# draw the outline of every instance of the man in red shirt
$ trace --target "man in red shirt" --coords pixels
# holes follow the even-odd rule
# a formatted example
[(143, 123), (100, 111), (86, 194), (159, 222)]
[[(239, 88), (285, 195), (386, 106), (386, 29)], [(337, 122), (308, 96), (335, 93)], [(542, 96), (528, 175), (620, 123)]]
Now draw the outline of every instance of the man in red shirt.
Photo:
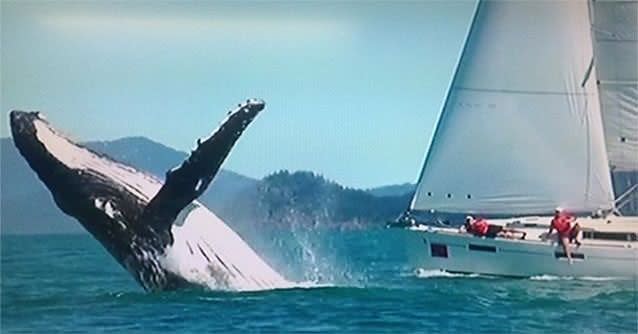
[(514, 234), (520, 234), (520, 239), (525, 239), (526, 235), (526, 232), (506, 228), (502, 226), (498, 225), (489, 224), (486, 219), (480, 218), (475, 218), (471, 216), (467, 216), (465, 222), (464, 227), (466, 232), (471, 233), (477, 236), (492, 238), (497, 237), (514, 238)]
[[(557, 231), (560, 242), (563, 247), (564, 252), (568, 259), (571, 264), (573, 261), (571, 255), (571, 251), (569, 246), (570, 240), (575, 239), (579, 231), (579, 227), (577, 223), (572, 227), (571, 223), (575, 221), (575, 217), (572, 216), (563, 210), (563, 209), (559, 207), (555, 209), (555, 213), (550, 225), (550, 228), (547, 235), (549, 236), (553, 231), (554, 229)], [(580, 246), (580, 242), (577, 240), (576, 242), (578, 246)]]

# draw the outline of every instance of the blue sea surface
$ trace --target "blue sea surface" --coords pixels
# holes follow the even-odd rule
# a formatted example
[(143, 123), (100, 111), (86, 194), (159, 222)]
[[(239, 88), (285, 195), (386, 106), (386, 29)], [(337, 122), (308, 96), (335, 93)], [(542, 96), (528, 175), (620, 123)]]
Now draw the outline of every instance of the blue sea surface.
[(196, 290), (155, 293), (145, 293), (132, 279), (90, 235), (2, 236), (2, 262), (1, 333), (169, 333), (248, 332), (415, 333), (638, 333), (638, 298), (635, 281), (618, 279), (575, 279), (552, 277), (538, 277), (530, 279), (512, 279), (467, 275), (452, 275), (408, 267), (401, 234), (391, 230), (328, 232), (299, 235), (282, 234), (279, 240), (271, 235), (257, 248), (274, 267), (289, 277), (306, 282), (298, 288), (252, 292), (220, 292)]

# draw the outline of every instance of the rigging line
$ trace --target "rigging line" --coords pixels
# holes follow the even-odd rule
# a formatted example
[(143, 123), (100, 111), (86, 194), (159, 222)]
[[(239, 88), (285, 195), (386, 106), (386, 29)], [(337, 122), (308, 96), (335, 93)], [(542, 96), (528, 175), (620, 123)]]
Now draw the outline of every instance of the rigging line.
[(633, 192), (637, 189), (638, 189), (638, 183), (637, 183), (628, 188), (628, 189), (619, 196), (618, 197), (615, 201), (615, 203), (625, 202), (621, 204), (623, 206), (629, 202), (629, 201), (624, 202), (630, 195)]

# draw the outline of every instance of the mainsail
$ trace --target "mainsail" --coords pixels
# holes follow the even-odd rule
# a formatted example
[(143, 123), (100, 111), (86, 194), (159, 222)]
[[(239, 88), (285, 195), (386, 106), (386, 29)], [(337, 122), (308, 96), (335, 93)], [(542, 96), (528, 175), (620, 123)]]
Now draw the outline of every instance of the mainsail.
[(513, 214), (546, 214), (558, 205), (579, 212), (613, 208), (613, 195), (597, 88), (597, 73), (594, 59), (587, 0), (577, 1), (526, 2), (512, 1), (485, 1), (477, 4), (471, 26), (429, 148), (410, 209), (417, 211), (433, 210), (446, 213)]

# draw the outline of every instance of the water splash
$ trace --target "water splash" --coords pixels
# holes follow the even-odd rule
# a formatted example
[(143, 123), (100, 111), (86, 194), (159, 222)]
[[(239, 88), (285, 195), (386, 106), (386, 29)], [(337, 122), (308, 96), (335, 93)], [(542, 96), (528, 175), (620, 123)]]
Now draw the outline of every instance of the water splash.
[(295, 283), (295, 287), (356, 286), (360, 286), (364, 280), (359, 270), (354, 270), (351, 261), (351, 255), (342, 239), (334, 230), (324, 226), (327, 218), (320, 215), (313, 216), (297, 212), (291, 208), (279, 224), (286, 226), (286, 230), (277, 232), (277, 241), (278, 254), (271, 254), (266, 258), (276, 258), (281, 272)]

